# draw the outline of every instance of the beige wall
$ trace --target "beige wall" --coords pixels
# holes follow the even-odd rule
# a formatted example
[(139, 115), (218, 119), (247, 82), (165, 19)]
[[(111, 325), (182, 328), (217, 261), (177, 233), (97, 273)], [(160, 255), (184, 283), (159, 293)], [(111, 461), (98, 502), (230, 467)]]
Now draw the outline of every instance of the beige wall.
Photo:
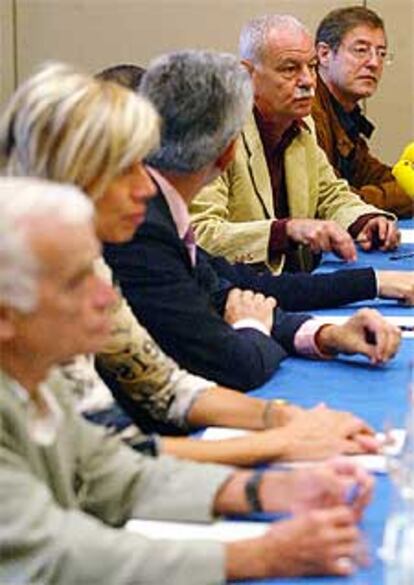
[[(91, 71), (96, 71), (110, 64), (122, 62), (133, 62), (145, 65), (151, 57), (164, 51), (192, 47), (236, 51), (238, 34), (243, 21), (255, 15), (275, 11), (297, 14), (313, 31), (321, 17), (334, 6), (352, 5), (363, 1), (351, 0), (111, 0), (0, 0), (2, 19), (0, 30), (0, 46), (4, 60), (0, 69), (2, 76), (1, 99), (8, 94), (13, 84), (13, 63), (15, 63), (18, 81), (28, 75), (38, 63), (48, 59), (59, 59), (79, 64)], [(414, 90), (413, 86), (414, 22), (414, 0), (369, 0), (368, 5), (379, 11), (386, 18), (391, 45), (396, 54), (395, 65), (386, 72), (378, 94), (367, 103), (368, 114), (382, 126), (375, 132), (374, 147), (380, 156), (389, 161), (393, 161), (406, 143), (414, 138)], [(16, 8), (17, 54), (13, 54), (12, 33), (12, 5)]]
[(0, 104), (12, 93), (15, 84), (15, 66), (14, 35), (13, 0), (0, 0)]
[(367, 110), (370, 117), (380, 125), (372, 139), (372, 147), (375, 152), (381, 153), (385, 160), (392, 161), (399, 157), (405, 145), (409, 142), (414, 141), (414, 0), (370, 0), (369, 6), (380, 13), (386, 22), (387, 31), (390, 49), (395, 55), (393, 64), (385, 69), (382, 83), (378, 91), (367, 103)]

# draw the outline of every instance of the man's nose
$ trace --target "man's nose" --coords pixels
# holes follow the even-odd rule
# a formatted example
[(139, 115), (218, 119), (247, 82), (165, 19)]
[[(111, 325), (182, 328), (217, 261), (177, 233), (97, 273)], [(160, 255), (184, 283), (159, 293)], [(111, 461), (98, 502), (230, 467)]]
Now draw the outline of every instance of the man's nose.
[(371, 47), (371, 49), (369, 53), (369, 57), (365, 64), (367, 66), (373, 68), (377, 68), (381, 66), (382, 64), (382, 60), (380, 56), (378, 55), (377, 50), (373, 47)]
[(118, 294), (115, 290), (112, 285), (106, 282), (99, 277), (95, 275), (95, 280), (94, 287), (95, 285), (94, 296), (94, 304), (96, 308), (102, 309), (106, 309), (115, 304), (118, 298)]
[(303, 87), (314, 87), (315, 85), (315, 74), (313, 68), (309, 67), (308, 65), (304, 65), (301, 69), (299, 77), (299, 84)]

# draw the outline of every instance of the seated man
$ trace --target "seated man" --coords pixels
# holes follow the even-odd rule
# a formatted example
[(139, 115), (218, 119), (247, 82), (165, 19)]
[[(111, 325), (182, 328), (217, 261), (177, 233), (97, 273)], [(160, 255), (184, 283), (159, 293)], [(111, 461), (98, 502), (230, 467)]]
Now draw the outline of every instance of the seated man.
[(316, 47), (318, 58), (318, 78), (315, 98), (312, 107), (312, 113), (315, 123), (318, 142), (327, 155), (338, 176), (347, 180), (355, 192), (368, 203), (395, 213), (401, 217), (411, 217), (413, 212), (413, 201), (397, 184), (391, 172), (391, 168), (370, 154), (368, 142), (375, 128), (363, 114), (358, 104), (362, 99), (371, 97), (375, 92), (381, 79), (384, 65), (387, 61), (387, 43), (384, 24), (382, 20), (374, 11), (362, 6), (355, 6), (333, 10), (319, 24), (316, 35)]
[[(105, 245), (105, 257), (111, 266), (124, 294), (137, 317), (149, 330), (168, 354), (189, 370), (227, 386), (248, 390), (262, 384), (272, 375), (281, 359), (288, 353), (331, 357), (339, 352), (367, 354), (375, 363), (384, 362), (393, 355), (399, 344), (400, 333), (374, 311), (363, 310), (342, 326), (331, 325), (320, 328), (306, 315), (284, 313), (279, 309), (274, 310), (275, 300), (269, 297), (268, 279), (257, 279), (256, 288), (263, 287), (257, 294), (243, 284), (251, 275), (247, 266), (232, 267), (223, 260), (216, 260), (197, 249), (191, 238), (187, 206), (198, 191), (221, 172), (232, 159), (236, 139), (251, 105), (251, 86), (247, 74), (232, 55), (190, 51), (165, 56), (154, 62), (143, 78), (139, 90), (154, 103), (163, 120), (160, 149), (147, 159), (152, 168), (152, 175), (158, 187), (158, 195), (149, 202), (146, 222), (135, 232), (134, 239), (124, 245)], [(367, 331), (375, 332), (377, 344), (367, 343)], [(217, 263), (222, 265), (226, 274), (216, 269)], [(284, 294), (294, 296), (295, 289)], [(279, 279), (273, 279), (276, 288)]]
[[(94, 275), (93, 264), (99, 249), (92, 220), (92, 206), (77, 189), (29, 179), (4, 179), (0, 179), (0, 529), (0, 582), (14, 584), (99, 583), (125, 585), (167, 582), (172, 585), (218, 585), (228, 580), (311, 573), (348, 574), (354, 570), (359, 536), (355, 522), (369, 498), (373, 482), (357, 468), (344, 464), (295, 473), (238, 472), (228, 467), (181, 462), (164, 456), (156, 460), (140, 456), (80, 418), (73, 409), (71, 396), (56, 365), (76, 354), (97, 351), (109, 332), (108, 308), (115, 298), (111, 287)], [(120, 530), (130, 517), (207, 521), (217, 514), (240, 513), (261, 509), (309, 512), (272, 526), (262, 537), (223, 544), (211, 541), (196, 542), (158, 541)], [(345, 503), (352, 484), (360, 493), (352, 507)]]
[[(200, 193), (192, 202), (191, 210), (198, 243), (210, 253), (224, 256), (231, 261), (242, 261), (261, 266), (266, 265), (278, 273), (284, 268), (285, 253), (302, 244), (309, 245), (311, 252), (332, 250), (349, 262), (357, 257), (352, 237), (363, 243), (365, 248), (378, 247), (385, 250), (398, 246), (398, 234), (393, 217), (373, 206), (365, 203), (351, 191), (345, 181), (337, 179), (323, 151), (317, 144), (312, 121), (309, 117), (316, 81), (316, 56), (313, 39), (301, 23), (291, 16), (271, 15), (251, 21), (243, 29), (240, 40), (240, 57), (252, 79), (254, 91), (254, 108), (244, 128), (237, 146), (234, 160), (225, 173)], [(286, 268), (290, 270), (304, 270), (313, 268), (311, 254), (302, 249), (289, 255)]]

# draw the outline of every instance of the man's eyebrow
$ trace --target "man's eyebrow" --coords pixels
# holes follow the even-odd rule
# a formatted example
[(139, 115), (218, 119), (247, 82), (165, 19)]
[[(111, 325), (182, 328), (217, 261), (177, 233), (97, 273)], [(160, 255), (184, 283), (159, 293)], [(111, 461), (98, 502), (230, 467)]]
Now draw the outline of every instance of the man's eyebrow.
[(357, 45), (357, 44), (361, 44), (369, 46), (374, 46), (387, 48), (387, 42), (380, 43), (377, 45), (375, 45), (368, 40), (367, 39), (357, 38), (358, 39), (354, 40), (352, 44)]
[(94, 263), (92, 259), (89, 263), (86, 263), (75, 272), (69, 276), (67, 282), (68, 286), (73, 286), (82, 281), (86, 277), (92, 273), (94, 269)]
[(307, 64), (317, 60), (317, 56), (316, 54), (311, 57), (305, 60), (298, 58), (292, 57), (288, 57), (282, 58), (277, 64), (276, 62), (276, 66), (297, 65)]

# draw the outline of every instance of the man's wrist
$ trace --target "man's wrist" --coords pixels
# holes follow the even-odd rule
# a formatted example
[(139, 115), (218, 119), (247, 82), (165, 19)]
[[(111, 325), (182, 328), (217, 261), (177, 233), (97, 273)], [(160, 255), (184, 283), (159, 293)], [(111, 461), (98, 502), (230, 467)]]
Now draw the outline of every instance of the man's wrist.
[(338, 326), (331, 324), (325, 324), (320, 327), (315, 336), (315, 343), (318, 349), (323, 356), (328, 357), (332, 357), (336, 356), (339, 352), (337, 341), (337, 336)]
[(246, 501), (250, 512), (255, 513), (263, 512), (263, 508), (261, 499), (260, 494), (260, 488), (263, 478), (264, 472), (260, 470), (252, 473), (248, 478), (245, 484), (245, 489), (244, 487)]
[(279, 398), (266, 401), (263, 411), (262, 418), (263, 429), (269, 429), (275, 427), (283, 426), (287, 421), (288, 417), (286, 415), (285, 411), (289, 404), (287, 400)]
[(398, 281), (398, 275), (393, 271), (378, 271), (375, 272), (377, 284), (377, 293), (379, 297), (383, 298), (404, 298), (403, 294), (399, 297), (398, 296), (394, 282)]

